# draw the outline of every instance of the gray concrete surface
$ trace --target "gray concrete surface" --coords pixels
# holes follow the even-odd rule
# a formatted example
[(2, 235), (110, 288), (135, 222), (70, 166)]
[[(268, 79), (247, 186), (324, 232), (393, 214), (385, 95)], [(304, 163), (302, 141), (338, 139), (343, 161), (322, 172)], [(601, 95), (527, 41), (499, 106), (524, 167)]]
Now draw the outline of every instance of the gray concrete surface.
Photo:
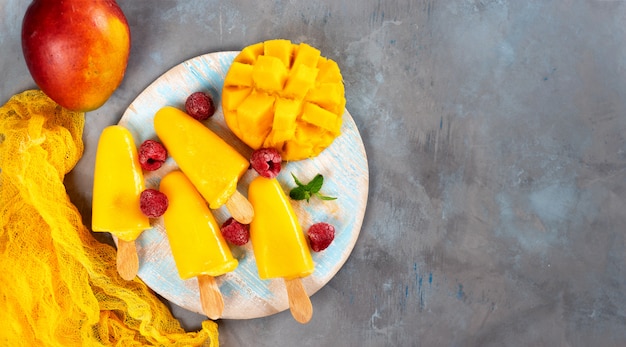
[[(626, 243), (626, 1), (507, 1), (503, 0), (389, 1), (286, 1), (229, 1), (119, 0), (132, 28), (132, 50), (127, 74), (121, 87), (102, 108), (87, 115), (85, 156), (67, 180), (71, 198), (89, 221), (92, 171), (96, 140), (104, 126), (117, 122), (127, 105), (151, 82), (169, 68), (189, 58), (212, 51), (234, 50), (273, 37), (309, 42), (340, 64), (346, 82), (347, 106), (360, 129), (370, 164), (370, 196), (361, 235), (349, 260), (332, 281), (312, 297), (315, 313), (309, 325), (300, 325), (286, 312), (262, 319), (219, 321), (220, 343), (229, 346), (626, 346)], [(0, 96), (3, 103), (13, 94), (34, 86), (21, 55), (19, 31), (27, 0), (3, 0), (0, 4)], [(197, 328), (204, 317), (171, 307), (189, 331)]]

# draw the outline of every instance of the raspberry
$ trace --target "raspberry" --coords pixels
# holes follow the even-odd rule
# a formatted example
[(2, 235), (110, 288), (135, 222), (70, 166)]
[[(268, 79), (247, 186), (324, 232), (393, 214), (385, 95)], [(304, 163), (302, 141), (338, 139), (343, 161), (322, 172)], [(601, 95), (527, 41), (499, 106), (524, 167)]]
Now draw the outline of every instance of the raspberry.
[(327, 248), (332, 242), (334, 240), (335, 230), (334, 226), (330, 224), (322, 222), (320, 222), (312, 225), (309, 229), (307, 234), (309, 239), (312, 250), (316, 252), (319, 252)]
[(156, 170), (160, 168), (167, 158), (167, 151), (163, 145), (159, 142), (152, 140), (146, 140), (140, 145), (138, 153), (139, 161), (142, 168), (147, 171), (152, 171)]
[(153, 189), (147, 189), (141, 192), (140, 199), (140, 206), (142, 213), (148, 217), (153, 218), (157, 218), (164, 214), (168, 207), (169, 203), (167, 196), (163, 193), (157, 190)]
[(255, 171), (264, 177), (269, 178), (274, 178), (278, 175), (281, 170), (281, 164), (282, 160), (281, 156), (277, 150), (273, 148), (262, 148), (254, 151), (251, 156), (250, 162)]
[(249, 232), (249, 225), (245, 224), (241, 224), (232, 217), (231, 217), (222, 224), (221, 229), (222, 234), (226, 240), (236, 245), (241, 246), (246, 244), (249, 240), (250, 233)]
[(186, 100), (185, 105), (185, 109), (188, 114), (194, 118), (201, 121), (207, 119), (212, 116), (215, 112), (215, 106), (211, 96), (207, 93), (203, 92), (193, 92)]

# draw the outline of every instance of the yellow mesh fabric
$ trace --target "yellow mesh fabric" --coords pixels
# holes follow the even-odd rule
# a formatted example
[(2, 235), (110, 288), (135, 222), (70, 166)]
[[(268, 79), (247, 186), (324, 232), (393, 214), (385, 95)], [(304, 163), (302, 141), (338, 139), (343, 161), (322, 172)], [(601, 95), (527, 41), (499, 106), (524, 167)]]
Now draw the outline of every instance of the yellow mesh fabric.
[(120, 278), (116, 271), (115, 250), (112, 246), (98, 242), (82, 223), (81, 215), (70, 201), (63, 184), (63, 178), (75, 165), (83, 153), (82, 135), (84, 126), (84, 114), (64, 110), (38, 90), (29, 90), (12, 97), (0, 110), (0, 346), (218, 346), (217, 323), (206, 320), (198, 332), (185, 332), (163, 303), (138, 279), (128, 282)]

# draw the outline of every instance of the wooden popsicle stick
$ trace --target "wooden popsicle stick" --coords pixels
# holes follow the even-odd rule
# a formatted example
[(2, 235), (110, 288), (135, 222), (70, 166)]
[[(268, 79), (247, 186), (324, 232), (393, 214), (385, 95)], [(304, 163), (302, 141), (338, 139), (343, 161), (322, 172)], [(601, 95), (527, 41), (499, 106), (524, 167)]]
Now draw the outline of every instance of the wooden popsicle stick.
[(138, 253), (137, 255), (136, 245), (134, 241), (125, 241), (118, 238), (117, 249), (117, 256), (116, 260), (117, 270), (121, 277), (126, 280), (129, 281), (135, 278), (137, 274), (139, 266)]
[(216, 282), (214, 276), (205, 275), (201, 275), (197, 277), (199, 285), (199, 289), (202, 309), (205, 314), (211, 319), (215, 320), (221, 317), (224, 309), (224, 303), (222, 295)]
[(303, 286), (300, 278), (296, 278), (294, 279), (284, 279), (287, 291), (290, 310), (292, 315), (297, 322), (304, 324), (309, 322), (313, 313), (312, 305), (310, 299)]
[(227, 200), (225, 204), (232, 217), (239, 222), (243, 224), (250, 224), (254, 216), (254, 210), (251, 204), (246, 197), (242, 195), (239, 191), (235, 190), (235, 193)]

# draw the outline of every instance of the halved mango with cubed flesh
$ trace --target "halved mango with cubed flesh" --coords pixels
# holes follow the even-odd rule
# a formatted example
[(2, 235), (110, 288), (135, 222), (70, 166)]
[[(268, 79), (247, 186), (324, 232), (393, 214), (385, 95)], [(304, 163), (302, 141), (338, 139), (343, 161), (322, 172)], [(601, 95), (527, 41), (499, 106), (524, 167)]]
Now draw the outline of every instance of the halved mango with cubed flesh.
[(222, 96), (224, 116), (227, 124), (237, 137), (254, 149), (269, 147), (277, 149), (285, 160), (299, 160), (316, 156), (331, 143), (340, 133), (345, 105), (345, 93), (341, 73), (337, 64), (332, 60), (322, 56), (319, 50), (305, 43), (295, 44), (287, 40), (270, 40), (246, 47), (238, 54), (226, 75)]

